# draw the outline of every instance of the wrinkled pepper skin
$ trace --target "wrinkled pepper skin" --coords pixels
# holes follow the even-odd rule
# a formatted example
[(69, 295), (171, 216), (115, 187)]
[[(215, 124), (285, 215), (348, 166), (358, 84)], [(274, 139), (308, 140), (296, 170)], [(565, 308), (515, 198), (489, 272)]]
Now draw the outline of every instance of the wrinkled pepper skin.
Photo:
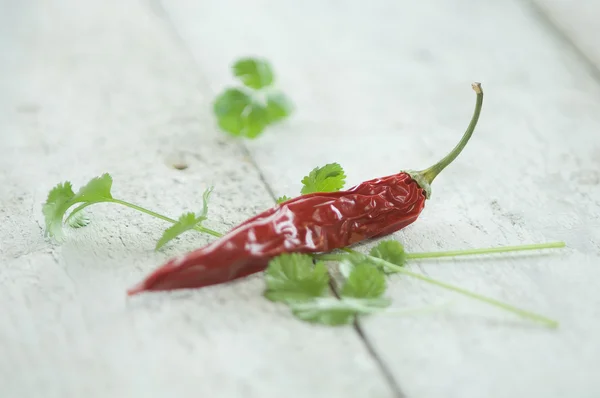
[(386, 177), (369, 180), (344, 191), (308, 194), (291, 199), (244, 222), (216, 241), (182, 257), (173, 259), (156, 270), (139, 284), (128, 291), (130, 295), (146, 291), (168, 290), (184, 288), (197, 288), (231, 281), (264, 270), (271, 259), (281, 254), (290, 252), (311, 253), (326, 252), (342, 248), (361, 241), (390, 234), (411, 224), (417, 219), (424, 207), (426, 193), (409, 174), (403, 172)]

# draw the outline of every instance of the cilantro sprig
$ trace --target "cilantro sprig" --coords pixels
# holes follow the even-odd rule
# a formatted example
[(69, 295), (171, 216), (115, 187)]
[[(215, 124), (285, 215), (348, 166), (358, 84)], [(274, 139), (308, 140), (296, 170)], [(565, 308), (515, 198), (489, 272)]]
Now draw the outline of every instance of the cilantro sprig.
[(341, 190), (344, 187), (346, 176), (342, 167), (337, 163), (331, 163), (324, 166), (315, 168), (306, 176), (302, 180), (303, 186), (301, 190), (301, 194), (306, 194), (318, 192), (333, 192)]
[(201, 224), (207, 219), (208, 211), (208, 201), (214, 187), (209, 187), (203, 194), (203, 207), (201, 212), (197, 215), (191, 212), (184, 213), (179, 218), (172, 226), (166, 229), (156, 245), (155, 249), (158, 250), (170, 241), (174, 239), (178, 236), (186, 232), (194, 229), (199, 230), (199, 228), (203, 228)]
[(375, 268), (369, 265), (358, 266), (354, 269), (341, 289), (341, 297), (337, 298), (329, 291), (330, 277), (324, 263), (319, 261), (313, 264), (313, 257), (306, 254), (293, 253), (280, 255), (271, 261), (265, 273), (266, 290), (263, 295), (271, 301), (284, 303), (288, 305), (295, 316), (307, 322), (324, 324), (334, 326), (352, 323), (357, 315), (378, 312), (389, 306), (390, 300), (382, 298), (385, 288), (385, 280), (382, 274)]
[[(207, 202), (212, 188), (207, 189), (203, 196), (204, 202), (202, 211), (199, 216), (189, 213), (182, 215), (178, 221), (171, 218), (120, 199), (114, 198), (111, 192), (113, 180), (110, 174), (106, 173), (92, 179), (75, 193), (69, 181), (57, 184), (49, 193), (46, 201), (42, 207), (42, 211), (45, 221), (45, 235), (59, 242), (63, 242), (65, 238), (63, 227), (64, 223), (75, 228), (84, 227), (90, 223), (90, 219), (83, 211), (86, 207), (100, 203), (110, 203), (122, 205), (174, 224), (174, 225), (166, 230), (156, 246), (157, 250), (175, 237), (191, 229), (218, 237), (222, 234), (200, 225), (205, 220), (208, 211)], [(74, 205), (78, 205), (70, 213), (65, 220), (66, 214)]]
[[(340, 164), (336, 163), (330, 163), (323, 166), (314, 168), (309, 174), (303, 177), (301, 181), (302, 185), (301, 192), (302, 195), (321, 192), (335, 192), (340, 190), (344, 187), (346, 180), (346, 176), (344, 171)], [(292, 198), (284, 195), (276, 199), (277, 204), (280, 204)]]
[(231, 87), (226, 89), (214, 99), (213, 110), (217, 119), (218, 126), (225, 132), (238, 137), (253, 139), (262, 134), (266, 127), (283, 120), (291, 114), (294, 107), (290, 99), (275, 87), (275, 78), (272, 66), (265, 58), (247, 58), (238, 59), (232, 66), (233, 75), (244, 84), (240, 87)]
[[(283, 302), (289, 306), (294, 316), (308, 322), (336, 326), (350, 323), (357, 317), (382, 312), (390, 305), (389, 300), (383, 298), (386, 288), (385, 278), (387, 274), (399, 273), (468, 297), (553, 328), (558, 326), (558, 322), (547, 317), (430, 277), (406, 269), (406, 260), (412, 258), (432, 258), (479, 254), (483, 254), (565, 247), (563, 242), (471, 250), (406, 254), (401, 243), (391, 240), (381, 241), (368, 255), (351, 249), (344, 249), (344, 253), (336, 254), (304, 255), (302, 263), (292, 263), (286, 255), (279, 256), (271, 261), (266, 271), (266, 297), (274, 301)], [(335, 261), (344, 267), (339, 268), (346, 279), (341, 286), (339, 299), (320, 290), (318, 295), (301, 287), (309, 285), (304, 280), (302, 284), (296, 277), (298, 271), (295, 267), (302, 267), (304, 275), (310, 275), (313, 257), (319, 268), (318, 276), (324, 278), (323, 261)], [(276, 268), (288, 268), (286, 286), (294, 286), (296, 289), (277, 288), (274, 283), (278, 283)]]

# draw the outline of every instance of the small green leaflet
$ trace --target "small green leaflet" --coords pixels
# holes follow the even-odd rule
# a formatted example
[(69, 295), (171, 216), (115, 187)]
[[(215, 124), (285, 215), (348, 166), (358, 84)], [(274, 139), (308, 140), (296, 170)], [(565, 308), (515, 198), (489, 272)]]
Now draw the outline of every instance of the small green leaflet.
[(271, 65), (265, 59), (251, 58), (243, 58), (235, 62), (232, 68), (233, 70), (233, 74), (237, 77), (248, 87), (255, 89), (260, 89), (269, 86), (273, 83), (274, 77)]
[[(318, 192), (333, 192), (338, 191), (344, 187), (346, 177), (343, 168), (337, 163), (331, 163), (321, 167), (317, 167), (312, 170), (309, 175), (305, 176), (302, 180), (303, 187), (301, 189), (301, 194), (306, 194)], [(279, 204), (291, 199), (284, 195), (275, 200)]]
[(156, 245), (155, 250), (159, 250), (164, 245), (178, 236), (200, 225), (207, 218), (208, 212), (208, 201), (213, 188), (214, 187), (208, 187), (203, 194), (203, 208), (200, 214), (196, 215), (194, 213), (190, 212), (185, 213), (180, 216), (177, 222), (170, 227), (166, 229)]
[(390, 305), (390, 300), (381, 297), (386, 289), (385, 277), (381, 271), (364, 260), (356, 264), (357, 258), (350, 260), (355, 264), (350, 272), (348, 277), (341, 289), (341, 299), (317, 300), (306, 303), (294, 303), (290, 306), (294, 315), (306, 321), (335, 325), (344, 325), (353, 322), (356, 316), (374, 313), (386, 308)]
[(345, 254), (338, 264), (338, 268), (340, 272), (344, 278), (348, 279), (351, 273), (354, 269), (356, 265), (362, 264), (365, 260), (365, 256), (361, 254)]
[(107, 172), (100, 177), (96, 177), (91, 180), (83, 187), (79, 191), (76, 196), (77, 196), (78, 201), (82, 202), (93, 203), (100, 202), (112, 199), (111, 191), (112, 185), (112, 178)]
[(92, 179), (75, 194), (69, 181), (56, 185), (49, 193), (46, 202), (42, 208), (45, 220), (45, 234), (60, 242), (64, 240), (64, 233), (62, 228), (63, 218), (68, 209), (75, 204), (80, 203), (84, 203), (73, 211), (69, 217), (69, 224), (81, 224), (81, 222), (71, 221), (83, 207), (95, 203), (110, 201), (112, 200), (111, 190), (112, 182), (112, 178), (107, 172), (101, 176)]
[(267, 99), (266, 107), (267, 111), (267, 115), (269, 123), (274, 123), (279, 121), (285, 118), (291, 114), (293, 110), (293, 106), (291, 102), (283, 93), (279, 92), (272, 92), (267, 94), (266, 101)]
[(285, 195), (281, 196), (276, 199), (277, 204), (280, 204), (291, 199), (291, 198)]
[(91, 221), (90, 219), (87, 215), (85, 211), (81, 210), (76, 212), (73, 216), (69, 216), (66, 221), (69, 226), (73, 228), (80, 228), (88, 225)]
[(380, 298), (386, 290), (386, 283), (384, 274), (379, 269), (365, 261), (365, 262), (355, 265), (341, 291), (341, 296), (344, 297), (360, 298), (371, 299)]
[(346, 325), (352, 323), (357, 315), (366, 315), (379, 312), (387, 308), (390, 304), (390, 300), (385, 298), (377, 299), (360, 299), (348, 298), (338, 299), (334, 297), (325, 297), (303, 302), (294, 302), (289, 305), (294, 316), (307, 322), (322, 324), (332, 326), (337, 326)]
[(331, 163), (322, 167), (318, 167), (312, 170), (309, 175), (305, 176), (301, 181), (303, 185), (301, 192), (302, 194), (306, 194), (318, 192), (333, 192), (338, 191), (344, 187), (346, 176), (342, 167), (337, 163)]
[(268, 115), (265, 107), (252, 98), (252, 96), (239, 89), (233, 88), (227, 90), (216, 98), (213, 108), (218, 121), (219, 127), (223, 130), (235, 136), (242, 136), (248, 138), (255, 138), (262, 133), (268, 122)]
[(62, 229), (62, 222), (64, 214), (73, 203), (73, 198), (75, 197), (75, 193), (73, 192), (71, 183), (67, 181), (59, 184), (49, 192), (46, 203), (43, 205), (42, 209), (45, 219), (45, 235), (48, 236), (53, 237), (58, 241), (64, 240), (64, 235)]
[(329, 276), (324, 263), (318, 262), (313, 265), (313, 261), (311, 256), (305, 254), (295, 253), (283, 254), (271, 260), (265, 274), (267, 288), (264, 294), (268, 300), (288, 303), (292, 302), (303, 301), (322, 296), (328, 292)]
[[(374, 257), (382, 259), (390, 263), (400, 266), (404, 266), (406, 261), (406, 254), (403, 246), (400, 242), (393, 240), (387, 240), (381, 242), (376, 246), (371, 249), (369, 254)], [(385, 271), (387, 273), (394, 273), (387, 268)]]

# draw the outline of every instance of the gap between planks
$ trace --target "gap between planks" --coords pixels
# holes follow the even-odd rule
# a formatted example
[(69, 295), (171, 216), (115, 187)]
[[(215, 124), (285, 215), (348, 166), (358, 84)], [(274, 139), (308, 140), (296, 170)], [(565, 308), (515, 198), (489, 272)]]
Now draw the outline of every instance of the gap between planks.
[[(374, 361), (376, 365), (390, 389), (396, 398), (407, 398), (398, 382), (394, 376), (391, 370), (385, 363), (367, 337), (362, 328), (358, 320), (353, 323), (353, 329), (364, 346), (368, 354)], [(167, 31), (181, 47), (185, 53), (190, 59), (193, 65), (198, 67), (198, 63), (185, 42), (180, 35), (176, 27), (168, 14), (162, 6), (161, 0), (147, 0), (146, 3), (152, 12), (160, 18), (164, 23)], [(240, 146), (244, 153), (250, 161), (251, 165), (258, 174), (260, 180), (274, 203), (276, 203), (276, 196), (272, 188), (266, 179), (265, 175), (244, 143), (239, 143)]]

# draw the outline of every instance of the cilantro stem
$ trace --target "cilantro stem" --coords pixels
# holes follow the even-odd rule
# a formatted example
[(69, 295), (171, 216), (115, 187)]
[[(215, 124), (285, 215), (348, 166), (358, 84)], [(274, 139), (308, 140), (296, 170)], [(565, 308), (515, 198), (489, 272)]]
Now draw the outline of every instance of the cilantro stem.
[(79, 206), (73, 210), (65, 220), (64, 222), (67, 223), (76, 213), (93, 204), (98, 202), (88, 202)]
[(344, 260), (347, 256), (343, 254), (320, 254), (312, 256), (316, 258), (316, 259), (324, 261), (340, 261)]
[(379, 312), (380, 314), (401, 315), (415, 315), (429, 313), (437, 311), (444, 308), (447, 308), (450, 304), (448, 301), (447, 303), (437, 304), (433, 304), (425, 306), (410, 308), (403, 309), (395, 308), (387, 308)]
[[(152, 211), (131, 203), (122, 200), (111, 198), (113, 199), (107, 199), (101, 202), (88, 202), (81, 205), (75, 208), (69, 215), (65, 221), (66, 222), (76, 213), (82, 210), (86, 207), (96, 203), (102, 203), (102, 202), (119, 204), (133, 209), (170, 223), (177, 223), (177, 221), (171, 218)], [(201, 226), (194, 226), (194, 230), (205, 233), (209, 234), (216, 237), (222, 237), (223, 234), (205, 227)]]
[(505, 246), (493, 248), (483, 248), (463, 250), (433, 252), (411, 253), (406, 253), (406, 259), (418, 259), (433, 258), (448, 257), (483, 254), (497, 253), (519, 251), (523, 251), (565, 247), (565, 242), (551, 242), (549, 243), (535, 244), (512, 246)]
[(414, 272), (407, 270), (403, 267), (394, 264), (373, 256), (363, 254), (351, 249), (346, 249), (345, 251), (364, 256), (374, 263), (382, 266), (392, 271), (403, 274), (455, 292), (505, 310), (531, 320), (540, 322), (550, 327), (554, 328), (558, 327), (559, 322), (546, 317), (508, 304), (473, 292)]
[[(168, 217), (155, 212), (125, 201), (117, 199), (112, 199), (108, 201), (114, 203), (123, 205), (155, 217), (165, 221), (173, 223), (177, 223), (177, 220), (172, 219)], [(196, 226), (192, 228), (200, 232), (206, 233), (216, 237), (222, 237), (223, 235), (216, 231), (200, 226)]]
[(155, 212), (144, 208), (139, 206), (122, 200), (116, 199), (108, 200), (108, 203), (109, 202), (123, 205), (152, 216), (168, 222), (174, 223), (178, 222), (177, 221), (168, 217)]

